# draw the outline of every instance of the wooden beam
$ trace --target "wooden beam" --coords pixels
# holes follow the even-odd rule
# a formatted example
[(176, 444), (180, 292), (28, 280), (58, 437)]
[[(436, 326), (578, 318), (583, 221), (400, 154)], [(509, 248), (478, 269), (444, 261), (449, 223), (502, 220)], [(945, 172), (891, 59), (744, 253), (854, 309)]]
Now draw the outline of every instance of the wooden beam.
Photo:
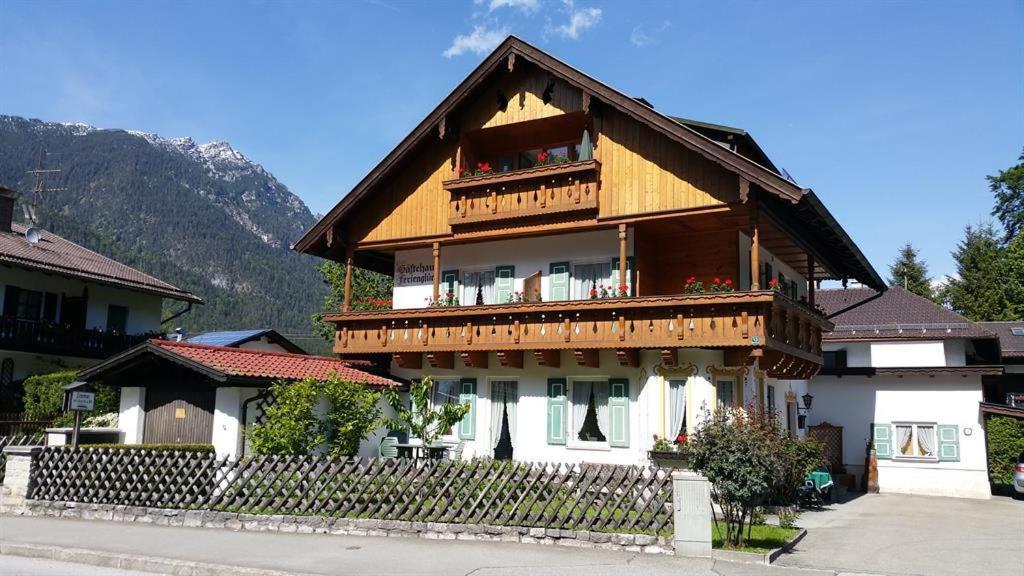
[(665, 367), (676, 367), (679, 365), (678, 356), (678, 349), (662, 349), (660, 352), (662, 363)]
[(729, 348), (724, 350), (724, 362), (726, 366), (746, 366), (752, 359), (752, 348), (741, 347), (739, 348)]
[(393, 357), (396, 363), (400, 368), (421, 369), (423, 362), (422, 363), (423, 357), (422, 353), (407, 352), (403, 353), (395, 353)]
[(433, 242), (433, 299), (435, 303), (440, 301), (439, 285), (440, 279), (440, 246), (438, 242)]
[(599, 349), (576, 349), (574, 353), (578, 365), (583, 367), (600, 368), (600, 364)]
[[(629, 284), (627, 274), (628, 267), (627, 254), (627, 232), (628, 228), (626, 224), (621, 224), (618, 226), (619, 248), (619, 284)], [(615, 285), (614, 289), (617, 293), (619, 287)]]
[(808, 304), (813, 310), (816, 300), (814, 275), (815, 265), (814, 256), (811, 254), (807, 254), (807, 266), (808, 272), (807, 276), (808, 286), (807, 292), (808, 296)]
[(454, 352), (429, 352), (427, 355), (427, 360), (431, 367), (442, 369), (454, 369)]
[(639, 367), (639, 351), (636, 349), (616, 349), (616, 355), (620, 365), (630, 367)]
[(346, 312), (351, 309), (351, 291), (354, 256), (354, 250), (351, 246), (346, 249), (346, 266), (344, 290), (344, 297), (342, 310)]
[(463, 363), (467, 367), (488, 369), (488, 351), (465, 351), (460, 353)]
[(523, 369), (524, 353), (520, 350), (502, 350), (496, 352), (500, 363), (504, 367)]
[(751, 239), (750, 256), (750, 290), (760, 290), (760, 274), (759, 251), (760, 246), (759, 229), (759, 210), (758, 201), (756, 196), (749, 200), (750, 210), (750, 226), (749, 235)]
[(534, 356), (536, 361), (541, 366), (556, 368), (560, 367), (560, 350), (534, 350)]

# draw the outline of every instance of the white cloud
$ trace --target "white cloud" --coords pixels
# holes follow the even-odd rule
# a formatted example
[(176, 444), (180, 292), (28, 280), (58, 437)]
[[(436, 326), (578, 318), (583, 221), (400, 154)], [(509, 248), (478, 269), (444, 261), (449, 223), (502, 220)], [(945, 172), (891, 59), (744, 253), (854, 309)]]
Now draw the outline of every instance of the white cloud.
[(656, 42), (660, 40), (661, 33), (672, 26), (671, 22), (666, 20), (653, 31), (649, 33), (645, 30), (642, 24), (634, 27), (630, 35), (630, 42), (639, 47), (643, 47)]
[[(488, 12), (492, 12), (501, 8), (513, 8), (518, 9), (525, 13), (530, 14), (536, 12), (540, 6), (540, 0), (489, 0)], [(486, 0), (473, 0), (477, 4), (483, 4)]]
[(563, 38), (578, 39), (581, 33), (588, 29), (593, 27), (600, 22), (602, 14), (602, 9), (591, 7), (576, 9), (573, 0), (563, 0), (565, 5), (565, 10), (569, 15), (569, 22), (549, 29)]
[(472, 32), (467, 35), (459, 35), (454, 38), (451, 46), (442, 53), (445, 58), (450, 58), (461, 55), (468, 52), (479, 54), (490, 52), (502, 42), (508, 34), (508, 29), (504, 27), (500, 29), (489, 29), (484, 26), (475, 26)]

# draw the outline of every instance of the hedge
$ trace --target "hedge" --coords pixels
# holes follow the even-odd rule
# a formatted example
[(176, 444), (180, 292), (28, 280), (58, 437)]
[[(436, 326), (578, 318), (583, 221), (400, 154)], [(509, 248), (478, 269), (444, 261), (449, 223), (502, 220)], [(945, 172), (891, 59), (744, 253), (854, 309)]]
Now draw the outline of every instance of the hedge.
[[(24, 398), (25, 410), (31, 417), (48, 418), (55, 415), (64, 414), (55, 421), (54, 426), (64, 426), (71, 425), (75, 419), (72, 412), (64, 413), (63, 408), (65, 392), (65, 386), (73, 381), (77, 371), (63, 371), (49, 374), (32, 376), (25, 379), (24, 384)], [(83, 415), (96, 415), (119, 411), (120, 397), (120, 389), (102, 385), (94, 385), (93, 388), (96, 393), (94, 410)]]
[(988, 461), (991, 481), (995, 484), (1012, 485), (1014, 468), (1024, 448), (1024, 419), (1007, 416), (990, 415), (987, 419), (986, 430), (988, 449)]

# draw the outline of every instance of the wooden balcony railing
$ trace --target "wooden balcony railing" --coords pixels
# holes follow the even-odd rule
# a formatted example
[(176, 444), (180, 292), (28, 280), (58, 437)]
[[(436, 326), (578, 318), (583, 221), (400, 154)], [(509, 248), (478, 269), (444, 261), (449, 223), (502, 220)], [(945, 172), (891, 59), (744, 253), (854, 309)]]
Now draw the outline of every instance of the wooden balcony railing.
[(11, 350), (86, 358), (104, 358), (125, 350), (155, 336), (155, 334), (125, 335), (97, 330), (77, 330), (44, 322), (4, 317), (0, 317), (0, 350)]
[(516, 218), (526, 218), (597, 209), (600, 165), (597, 160), (540, 166), (523, 170), (462, 178), (446, 181), (443, 186), (451, 193), (449, 223), (453, 226)]
[(345, 355), (390, 353), (416, 364), (414, 356), (425, 352), (433, 365), (451, 364), (450, 355), (458, 353), (469, 366), (487, 361), (481, 353), (496, 351), (505, 366), (522, 367), (521, 354), (526, 351), (534, 353), (540, 363), (551, 362), (552, 351), (573, 350), (581, 364), (595, 356), (593, 350), (615, 349), (621, 362), (635, 364), (638, 349), (658, 349), (669, 353), (678, 348), (714, 348), (743, 350), (762, 358), (762, 365), (772, 376), (794, 378), (815, 372), (821, 364), (821, 332), (831, 330), (832, 324), (822, 316), (776, 292), (760, 291), (533, 303), (507, 305), (450, 307), (330, 314), (324, 319), (337, 325), (334, 352)]

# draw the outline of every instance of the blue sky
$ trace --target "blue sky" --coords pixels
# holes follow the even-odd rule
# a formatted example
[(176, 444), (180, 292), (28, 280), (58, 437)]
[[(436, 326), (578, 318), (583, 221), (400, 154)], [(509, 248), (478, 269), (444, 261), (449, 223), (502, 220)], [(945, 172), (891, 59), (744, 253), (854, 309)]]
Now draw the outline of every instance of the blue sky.
[(626, 93), (647, 98), (662, 112), (747, 128), (774, 160), (804, 186), (814, 188), (883, 275), (900, 244), (908, 240), (920, 248), (935, 276), (953, 272), (951, 253), (965, 225), (989, 219), (991, 199), (984, 176), (1014, 163), (1024, 144), (1024, 2), (613, 2), (597, 0), (464, 0), (436, 3), (384, 0), (336, 2), (6, 2), (0, 4), (0, 113), (208, 140), (222, 138), (268, 169), (319, 213), (327, 211), (462, 79), (506, 33), (513, 33)]

